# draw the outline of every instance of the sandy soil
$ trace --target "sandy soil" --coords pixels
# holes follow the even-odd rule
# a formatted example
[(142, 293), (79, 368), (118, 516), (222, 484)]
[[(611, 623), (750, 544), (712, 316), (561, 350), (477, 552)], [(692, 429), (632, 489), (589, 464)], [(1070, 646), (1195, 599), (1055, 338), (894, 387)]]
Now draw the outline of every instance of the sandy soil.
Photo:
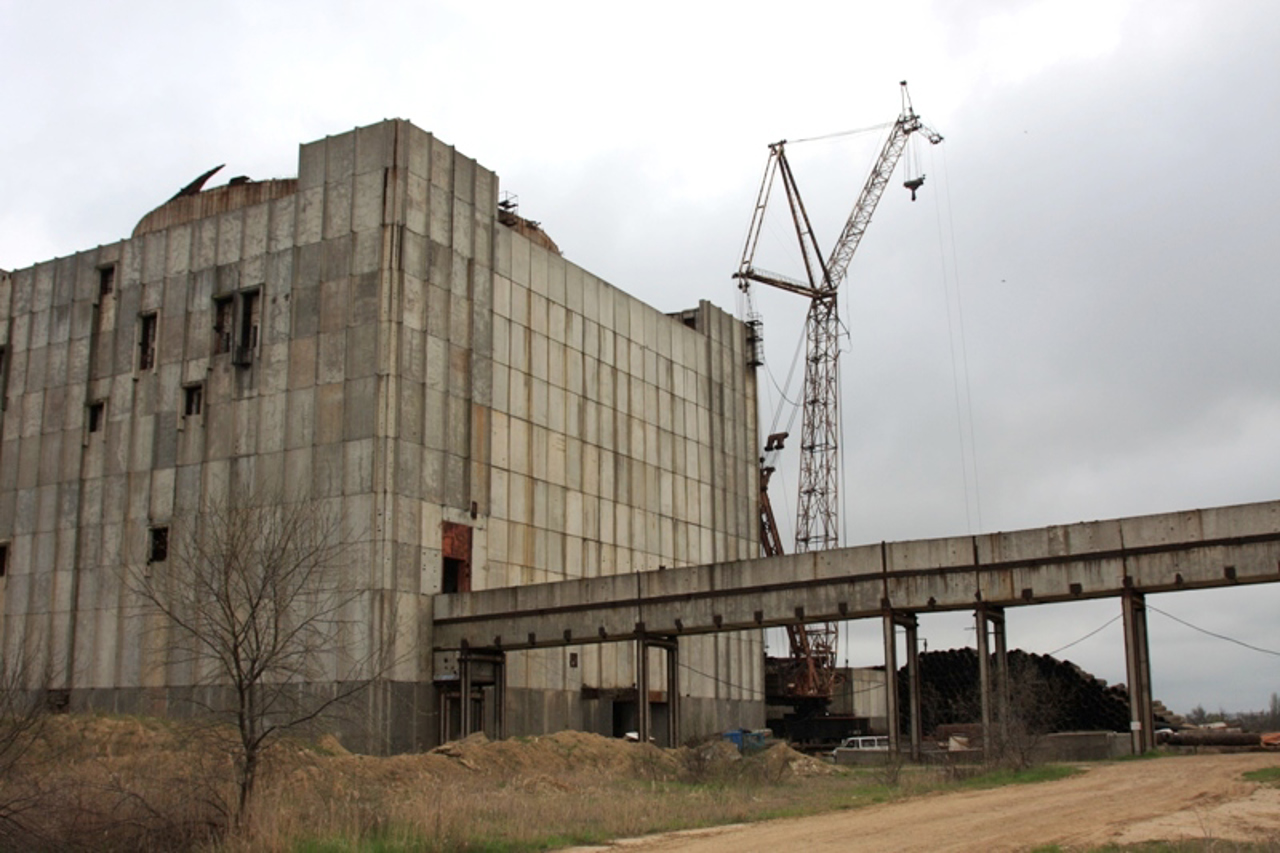
[(1092, 766), (1082, 774), (1055, 782), (935, 795), (845, 812), (620, 841), (611, 848), (577, 848), (598, 850), (622, 848), (626, 853), (677, 850), (698, 853), (736, 853), (801, 849), (807, 851), (1014, 851), (1055, 843), (1069, 849), (1087, 849), (1113, 842), (1123, 844), (1145, 841), (1212, 838), (1240, 841), (1280, 839), (1280, 789), (1255, 785), (1241, 780), (1246, 771), (1280, 764), (1276, 755), (1249, 753), (1230, 755), (1202, 755)]

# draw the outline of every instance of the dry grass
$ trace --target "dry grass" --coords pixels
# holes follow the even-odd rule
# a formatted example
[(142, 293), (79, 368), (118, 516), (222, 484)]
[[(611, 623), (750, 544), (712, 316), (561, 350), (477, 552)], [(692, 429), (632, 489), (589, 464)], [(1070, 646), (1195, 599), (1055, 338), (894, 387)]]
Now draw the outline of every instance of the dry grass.
[(790, 796), (768, 796), (785, 790), (787, 781), (831, 773), (827, 766), (780, 746), (754, 760), (739, 760), (735, 751), (718, 744), (702, 749), (666, 750), (568, 731), (545, 737), (492, 742), (479, 738), (448, 746), (435, 754), (374, 758), (354, 756), (313, 756), (280, 784), (266, 785), (254, 818), (254, 837), (227, 842), (228, 849), (393, 850), (534, 850), (665, 830), (758, 818), (771, 803), (792, 804)]
[[(59, 716), (33, 760), (40, 762), (44, 795), (23, 849), (274, 851), (498, 851), (537, 850), (663, 831), (841, 809), (908, 795), (945, 784), (935, 771), (905, 768), (896, 785), (887, 785), (875, 770), (841, 771), (780, 745), (746, 760), (722, 742), (672, 751), (577, 732), (493, 742), (477, 737), (424, 754), (376, 757), (347, 754), (331, 737), (315, 745), (285, 741), (270, 750), (248, 821), (241, 829), (229, 829), (236, 788), (227, 733), (140, 718)], [(1, 797), (9, 780), (0, 780)]]

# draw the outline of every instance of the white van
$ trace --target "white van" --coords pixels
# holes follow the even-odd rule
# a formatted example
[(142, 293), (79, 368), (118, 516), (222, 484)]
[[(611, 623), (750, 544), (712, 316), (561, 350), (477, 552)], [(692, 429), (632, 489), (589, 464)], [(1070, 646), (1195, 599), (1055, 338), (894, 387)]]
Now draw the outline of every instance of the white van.
[(834, 759), (838, 751), (843, 750), (874, 751), (889, 751), (889, 738), (885, 736), (858, 736), (844, 739), (838, 747), (832, 750), (831, 754)]

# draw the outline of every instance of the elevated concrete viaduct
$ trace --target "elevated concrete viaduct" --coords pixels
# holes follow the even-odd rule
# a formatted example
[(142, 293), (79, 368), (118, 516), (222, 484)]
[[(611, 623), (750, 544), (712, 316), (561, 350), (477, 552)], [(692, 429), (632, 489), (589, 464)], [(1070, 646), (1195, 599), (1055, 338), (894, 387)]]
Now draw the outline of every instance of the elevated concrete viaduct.
[[(887, 670), (896, 669), (896, 630), (902, 626), (907, 632), (912, 752), (920, 747), (915, 631), (917, 613), (967, 609), (975, 612), (982, 680), (983, 722), (990, 727), (1000, 716), (1005, 647), (1004, 608), (1113, 596), (1122, 599), (1127, 670), (1135, 750), (1154, 747), (1145, 596), (1150, 593), (1280, 581), (1280, 501), (1261, 503), (1055, 526), (1006, 533), (875, 544), (818, 552), (440, 596), (433, 598), (433, 648), (448, 660), (437, 672), (454, 667), (467, 687), (471, 660), (485, 660), (501, 682), (501, 656), (507, 651), (556, 646), (628, 641), (637, 643), (637, 695), (647, 696), (648, 648), (658, 646), (669, 655), (668, 673), (675, 673), (680, 636), (812, 622), (879, 617), (884, 621)], [(888, 677), (890, 735), (899, 747), (897, 681)], [(678, 713), (668, 713), (668, 742), (678, 742)], [(639, 715), (642, 738), (649, 735), (647, 707)]]

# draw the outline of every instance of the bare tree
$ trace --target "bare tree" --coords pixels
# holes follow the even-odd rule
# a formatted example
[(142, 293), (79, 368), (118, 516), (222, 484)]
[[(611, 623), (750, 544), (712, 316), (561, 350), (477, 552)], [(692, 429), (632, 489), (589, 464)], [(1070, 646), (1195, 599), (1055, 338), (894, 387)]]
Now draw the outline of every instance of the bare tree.
[(1036, 753), (1047, 735), (1052, 731), (1062, 697), (1055, 691), (1054, 686), (1039, 670), (1031, 656), (1020, 655), (1009, 658), (1007, 693), (993, 730), (987, 737), (989, 759), (1017, 770), (1026, 769), (1035, 763)]
[(236, 821), (242, 821), (251, 800), (264, 749), (279, 735), (318, 720), (384, 673), (388, 643), (371, 641), (361, 618), (362, 590), (351, 578), (359, 571), (348, 565), (351, 549), (342, 534), (340, 520), (312, 501), (288, 501), (276, 496), (254, 495), (238, 501), (206, 505), (201, 510), (145, 568), (130, 567), (128, 585), (152, 611), (160, 613), (167, 632), (171, 663), (185, 661), (193, 667), (195, 684), (205, 686), (204, 710), (233, 720), (238, 735), (235, 762), (238, 790)]
[(48, 675), (38, 675), (31, 656), (19, 652), (0, 661), (0, 847), (11, 849), (30, 843), (36, 834), (36, 829), (27, 818), (41, 804), (44, 792), (39, 779), (39, 762), (31, 759), (43, 734), (46, 720), (46, 688), (49, 683)]

